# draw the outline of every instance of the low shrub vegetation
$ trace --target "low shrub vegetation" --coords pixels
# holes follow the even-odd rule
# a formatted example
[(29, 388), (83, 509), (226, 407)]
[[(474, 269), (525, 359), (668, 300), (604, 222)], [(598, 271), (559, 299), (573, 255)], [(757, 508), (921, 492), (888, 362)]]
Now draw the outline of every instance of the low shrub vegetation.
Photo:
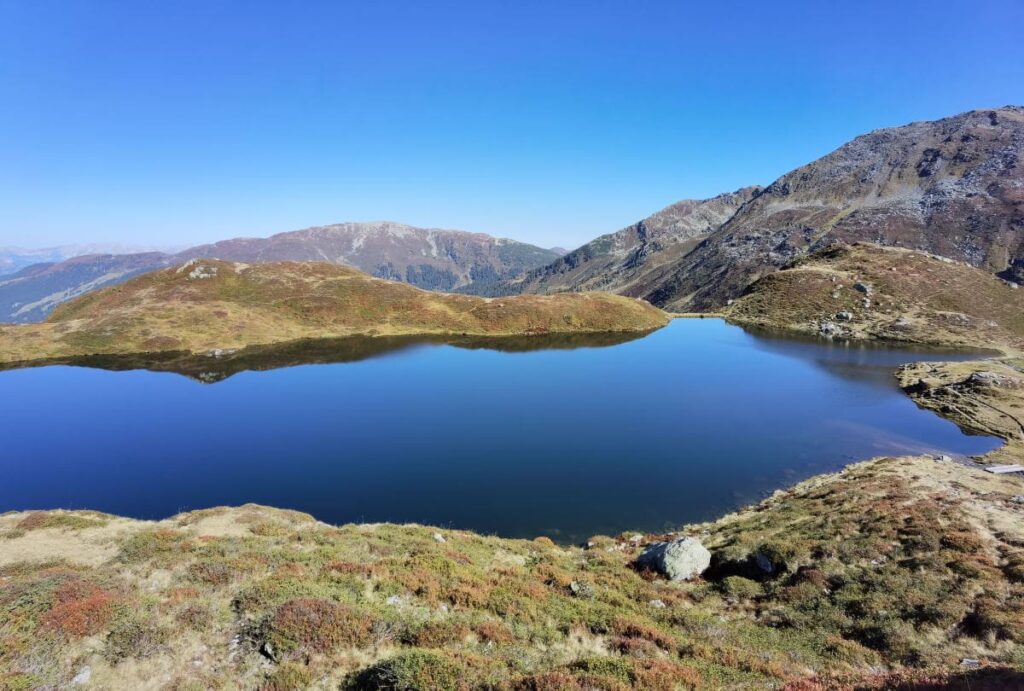
[[(141, 669), (168, 669), (169, 688), (530, 689), (848, 688), (950, 678), (964, 658), (979, 659), (986, 670), (1012, 670), (1024, 660), (1019, 644), (1024, 638), (1024, 531), (1010, 494), (949, 471), (948, 477), (932, 477), (943, 467), (928, 459), (884, 459), (800, 485), (746, 511), (685, 530), (710, 548), (714, 562), (702, 578), (678, 583), (630, 567), (645, 545), (672, 535), (591, 539), (584, 548), (447, 531), (439, 542), (432, 527), (381, 525), (330, 527), (302, 517), (251, 506), (190, 514), (156, 524), (134, 523), (92, 543), (89, 529), (62, 532), (92, 564), (76, 564), (51, 558), (0, 565), (0, 688), (64, 687), (87, 664), (101, 688), (137, 688)], [(26, 520), (26, 513), (0, 517), (0, 530)], [(1012, 482), (980, 473), (986, 483)]]

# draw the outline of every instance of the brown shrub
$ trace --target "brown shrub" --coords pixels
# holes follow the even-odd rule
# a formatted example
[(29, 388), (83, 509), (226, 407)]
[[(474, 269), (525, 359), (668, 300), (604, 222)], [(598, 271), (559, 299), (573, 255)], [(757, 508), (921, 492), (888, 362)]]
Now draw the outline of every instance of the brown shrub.
[(71, 637), (80, 637), (96, 634), (108, 625), (113, 615), (114, 595), (93, 584), (75, 580), (61, 585), (55, 593), (56, 603), (43, 617), (41, 623), (43, 627), (55, 630)]
[(376, 571), (374, 565), (368, 564), (348, 562), (337, 560), (333, 560), (326, 565), (325, 569), (329, 571), (345, 575), (356, 575), (368, 578), (374, 575)]
[(560, 671), (555, 671), (522, 677), (513, 684), (513, 691), (574, 691), (582, 688), (578, 680), (571, 674)]
[(502, 622), (490, 620), (492, 621), (486, 621), (476, 626), (474, 630), (481, 640), (497, 644), (507, 643), (513, 641), (514, 637), (507, 627)]
[(465, 624), (452, 622), (428, 622), (412, 633), (409, 643), (418, 647), (427, 648), (439, 648), (463, 640), (469, 633), (469, 628)]
[(188, 576), (189, 580), (209, 585), (218, 586), (226, 585), (231, 581), (233, 576), (232, 569), (227, 565), (221, 562), (209, 561), (198, 561), (189, 565), (188, 570)]
[(209, 625), (212, 620), (212, 616), (209, 607), (194, 603), (185, 606), (175, 617), (178, 622), (191, 629), (197, 631), (202, 631)]
[(276, 651), (287, 653), (298, 650), (326, 652), (345, 647), (365, 647), (373, 642), (373, 618), (346, 605), (323, 599), (300, 598), (287, 601), (274, 611), (269, 623), (268, 640)]
[(612, 632), (622, 637), (646, 640), (665, 650), (673, 650), (676, 644), (674, 638), (651, 625), (633, 620), (622, 618), (616, 618), (612, 623), (610, 628)]
[(640, 659), (658, 657), (661, 649), (654, 643), (648, 640), (641, 638), (633, 638), (620, 636), (612, 638), (609, 644), (610, 649), (617, 651), (621, 654)]
[(965, 619), (965, 626), (968, 631), (977, 637), (982, 638), (989, 637), (997, 639), (1006, 639), (1017, 642), (1024, 640), (1024, 616), (1020, 612), (1018, 603), (1004, 603), (991, 596), (981, 596), (975, 603), (974, 611)]
[(673, 691), (680, 688), (693, 689), (703, 687), (703, 681), (700, 673), (695, 669), (666, 660), (646, 660), (634, 666), (635, 687), (641, 689), (649, 689), (653, 691)]
[(944, 534), (940, 540), (940, 544), (944, 547), (960, 552), (969, 553), (979, 552), (983, 550), (985, 546), (984, 541), (975, 534), (969, 531), (957, 531)]

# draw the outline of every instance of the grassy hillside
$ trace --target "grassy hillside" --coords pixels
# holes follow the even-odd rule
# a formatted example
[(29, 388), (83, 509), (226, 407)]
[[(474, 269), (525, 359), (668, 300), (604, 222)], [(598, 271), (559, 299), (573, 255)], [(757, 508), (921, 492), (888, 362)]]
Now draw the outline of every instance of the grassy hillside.
[(0, 327), (0, 362), (14, 362), (83, 355), (175, 351), (205, 352), (216, 349), (232, 349), (311, 338), (332, 338), (355, 335), (443, 334), (484, 336), (645, 331), (665, 325), (668, 316), (640, 300), (604, 294), (582, 294), (485, 299), (471, 296), (431, 293), (403, 284), (371, 277), (354, 269), (329, 264), (287, 262), (251, 265), (202, 260), (136, 277), (127, 283), (94, 292), (58, 307), (44, 324)]
[[(703, 580), (672, 583), (634, 567), (633, 561), (646, 543), (664, 536), (594, 537), (586, 547), (560, 547), (545, 539), (519, 541), (412, 525), (326, 525), (302, 514), (254, 506), (196, 511), (154, 523), (85, 512), (22, 512), (0, 516), (0, 687), (17, 689), (62, 686), (84, 673), (95, 688), (219, 689), (223, 688), (516, 689), (834, 688), (893, 688), (899, 680), (958, 679), (962, 688), (1015, 688), (1024, 678), (1012, 669), (1024, 663), (1024, 507), (1015, 501), (1021, 481), (926, 458), (888, 458), (853, 466), (842, 473), (810, 480), (755, 507), (682, 532), (699, 536), (715, 557)], [(961, 659), (980, 660), (981, 669), (961, 667)]]
[(851, 338), (878, 338), (939, 345), (980, 347), (1019, 352), (1024, 345), (1024, 291), (982, 270), (963, 263), (918, 252), (859, 243), (831, 248), (799, 260), (784, 270), (761, 278), (725, 311), (729, 319), (740, 324)]

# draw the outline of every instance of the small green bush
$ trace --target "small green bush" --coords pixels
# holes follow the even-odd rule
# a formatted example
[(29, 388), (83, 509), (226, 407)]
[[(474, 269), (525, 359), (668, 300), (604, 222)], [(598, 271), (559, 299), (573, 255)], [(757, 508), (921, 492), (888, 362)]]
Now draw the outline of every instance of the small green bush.
[(416, 691), (428, 689), (440, 691), (455, 691), (459, 686), (462, 675), (460, 666), (449, 658), (439, 653), (425, 650), (413, 649), (377, 663), (359, 673), (351, 682), (350, 688), (359, 691)]

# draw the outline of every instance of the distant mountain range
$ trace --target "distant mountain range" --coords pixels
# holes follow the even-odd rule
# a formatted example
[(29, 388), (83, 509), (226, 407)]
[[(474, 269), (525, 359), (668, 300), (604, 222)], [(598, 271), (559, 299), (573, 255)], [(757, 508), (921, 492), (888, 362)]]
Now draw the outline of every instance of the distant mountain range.
[(559, 258), (558, 252), (511, 240), (461, 231), (418, 228), (390, 222), (336, 224), (277, 234), (268, 238), (239, 238), (193, 247), (174, 254), (155, 252), (86, 255), (28, 266), (15, 273), (0, 278), (0, 321), (21, 323), (41, 320), (60, 303), (95, 289), (127, 280), (134, 276), (195, 258), (211, 258), (250, 263), (281, 261), (323, 261), (357, 268), (378, 277), (402, 281), (425, 289), (451, 291), (472, 284), (483, 287), (518, 275)]
[(677, 311), (712, 311), (726, 305), (760, 277), (778, 270), (798, 258), (837, 243), (865, 242), (922, 251), (966, 262), (1011, 281), (1024, 283), (1024, 107), (972, 111), (940, 120), (878, 130), (855, 139), (822, 158), (786, 174), (765, 188), (753, 186), (705, 200), (684, 200), (617, 232), (605, 235), (569, 253), (466, 232), (415, 228), (395, 223), (351, 223), (313, 228), (257, 239), (234, 239), (177, 252), (86, 256), (30, 266), (0, 279), (0, 321), (26, 322), (40, 320), (59, 303), (93, 289), (192, 258), (203, 257), (251, 263), (284, 260), (316, 260), (352, 266), (382, 278), (400, 280), (422, 288), (496, 296), (522, 293), (603, 290), (645, 299), (660, 307)]
[(83, 255), (140, 253), (160, 250), (160, 248), (150, 247), (128, 246), (116, 244), (90, 244), (86, 245), (69, 245), (38, 249), (28, 249), (17, 247), (0, 247), (0, 276), (13, 274), (28, 266), (41, 263), (55, 263)]

